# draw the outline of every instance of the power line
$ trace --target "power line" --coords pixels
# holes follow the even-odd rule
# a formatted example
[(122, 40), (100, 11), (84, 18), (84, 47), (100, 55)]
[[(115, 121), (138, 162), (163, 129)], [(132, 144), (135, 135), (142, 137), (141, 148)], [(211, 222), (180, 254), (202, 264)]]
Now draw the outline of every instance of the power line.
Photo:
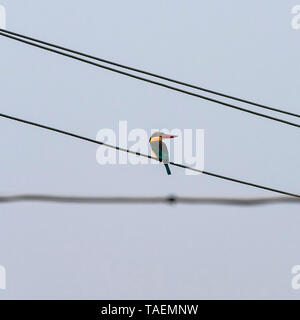
[[(154, 160), (159, 161), (158, 159), (152, 156), (144, 154), (120, 147), (111, 145), (103, 142), (92, 139), (76, 134), (48, 126), (30, 121), (8, 115), (6, 114), (0, 113), (0, 117), (27, 124), (30, 125), (48, 130), (58, 133), (66, 135), (79, 139), (100, 145), (102, 145), (114, 149), (132, 154)], [(198, 169), (186, 166), (185, 165), (172, 162), (168, 164), (178, 167), (190, 170), (221, 179), (241, 184), (246, 185), (257, 188), (282, 194), (298, 198), (300, 198), (300, 195), (280, 190), (252, 183), (237, 179), (232, 178), (217, 174), (206, 171), (202, 171)]]
[(289, 204), (300, 203), (300, 199), (287, 197), (241, 198), (237, 197), (236, 198), (216, 197), (188, 197), (171, 195), (171, 196), (160, 197), (152, 196), (154, 197), (144, 196), (86, 196), (64, 195), (34, 194), (17, 194), (13, 195), (0, 195), (0, 203), (31, 202), (67, 203), (72, 204), (167, 204), (171, 205), (175, 204), (216, 205), (252, 206), (275, 204)]
[(88, 58), (102, 62), (122, 68), (128, 70), (147, 75), (156, 78), (198, 90), (230, 99), (251, 105), (272, 111), (277, 112), (291, 116), (294, 116), (300, 118), (300, 114), (293, 113), (285, 110), (265, 105), (245, 99), (237, 97), (195, 85), (168, 77), (147, 71), (115, 62), (88, 54), (61, 46), (48, 42), (21, 34), (3, 29), (0, 29), (0, 31), (26, 39), (32, 41), (49, 46), (72, 53)]
[(159, 82), (149, 79), (116, 69), (87, 60), (70, 54), (53, 49), (45, 47), (35, 43), (28, 41), (0, 32), (0, 35), (32, 46), (37, 47), (44, 50), (71, 58), (88, 64), (111, 71), (117, 73), (139, 80), (159, 86), (188, 95), (192, 96), (212, 102), (228, 107), (241, 111), (265, 118), (288, 125), (300, 128), (300, 124), (298, 124), (282, 119), (260, 113), (228, 103), (205, 96), (188, 91)]

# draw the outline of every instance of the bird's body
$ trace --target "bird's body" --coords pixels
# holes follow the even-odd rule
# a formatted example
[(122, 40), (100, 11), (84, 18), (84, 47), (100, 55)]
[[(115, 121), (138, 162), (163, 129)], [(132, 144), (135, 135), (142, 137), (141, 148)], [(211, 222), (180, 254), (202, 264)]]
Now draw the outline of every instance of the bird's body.
[(169, 176), (171, 173), (168, 163), (169, 163), (169, 153), (166, 144), (161, 140), (168, 138), (173, 138), (176, 136), (172, 135), (167, 135), (161, 132), (155, 132), (150, 138), (149, 140), (152, 150), (153, 155), (163, 163)]

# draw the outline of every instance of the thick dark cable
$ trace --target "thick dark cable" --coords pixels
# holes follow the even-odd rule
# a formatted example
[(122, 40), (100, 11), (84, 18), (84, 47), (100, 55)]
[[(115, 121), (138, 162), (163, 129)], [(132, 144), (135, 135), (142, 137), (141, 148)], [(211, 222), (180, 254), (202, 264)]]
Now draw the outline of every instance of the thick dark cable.
[(143, 70), (125, 65), (105, 59), (101, 58), (78, 51), (61, 46), (48, 42), (24, 35), (10, 31), (2, 29), (0, 31), (23, 38), (29, 40), (49, 46), (72, 53), (83, 56), (85, 57), (112, 65), (125, 69), (146, 75), (177, 84), (195, 89), (212, 94), (244, 103), (258, 107), (272, 111), (277, 112), (291, 116), (299, 117), (300, 119), (300, 114), (293, 113), (288, 111), (273, 107), (268, 106), (248, 100), (208, 89), (188, 83), (157, 74)]
[(67, 203), (72, 204), (172, 204), (182, 204), (223, 205), (246, 206), (252, 206), (272, 204), (291, 204), (300, 203), (300, 199), (288, 197), (277, 197), (255, 198), (244, 198), (206, 197), (197, 197), (171, 196), (160, 197), (152, 196), (154, 197), (144, 196), (86, 196), (64, 195), (34, 194), (17, 194), (15, 195), (0, 195), (0, 203), (31, 202)]
[[(158, 161), (160, 160), (155, 157), (130, 150), (116, 146), (110, 145), (106, 143), (92, 139), (76, 134), (48, 126), (30, 121), (11, 116), (6, 114), (0, 113), (0, 117), (1, 117), (16, 121), (37, 127), (45, 129), (73, 137), (100, 145), (106, 146), (117, 150), (133, 154)], [(175, 166), (186, 169), (205, 174), (214, 177), (246, 185), (253, 187), (262, 189), (298, 198), (300, 198), (300, 195), (272, 188), (267, 187), (260, 185), (244, 181), (228, 177), (222, 175), (216, 174), (206, 171), (202, 171), (198, 169), (190, 167), (180, 164), (172, 162), (169, 162), (169, 164)]]
[(175, 87), (162, 83), (145, 78), (132, 74), (103, 65), (78, 57), (53, 49), (42, 46), (29, 41), (28, 41), (0, 32), (0, 35), (36, 47), (61, 55), (95, 66), (101, 68), (117, 73), (139, 80), (153, 84), (172, 90), (185, 94), (206, 100), (212, 102), (225, 106), (241, 111), (265, 118), (292, 126), (300, 128), (300, 124), (298, 124), (278, 118), (267, 115), (250, 110), (240, 107), (208, 97), (191, 92)]

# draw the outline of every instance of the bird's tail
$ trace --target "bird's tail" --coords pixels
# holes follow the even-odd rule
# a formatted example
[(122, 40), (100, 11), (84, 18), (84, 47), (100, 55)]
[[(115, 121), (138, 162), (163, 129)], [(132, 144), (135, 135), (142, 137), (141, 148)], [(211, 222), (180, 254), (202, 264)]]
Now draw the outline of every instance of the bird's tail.
[(168, 164), (164, 164), (165, 167), (168, 175), (171, 175), (171, 172)]

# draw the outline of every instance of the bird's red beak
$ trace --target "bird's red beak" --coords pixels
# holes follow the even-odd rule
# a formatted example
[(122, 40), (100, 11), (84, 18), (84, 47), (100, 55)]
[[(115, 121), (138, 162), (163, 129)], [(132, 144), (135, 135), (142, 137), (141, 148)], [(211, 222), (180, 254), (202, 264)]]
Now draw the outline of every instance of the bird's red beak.
[(169, 139), (177, 137), (177, 135), (174, 135), (162, 134), (161, 138), (162, 136), (162, 139)]

